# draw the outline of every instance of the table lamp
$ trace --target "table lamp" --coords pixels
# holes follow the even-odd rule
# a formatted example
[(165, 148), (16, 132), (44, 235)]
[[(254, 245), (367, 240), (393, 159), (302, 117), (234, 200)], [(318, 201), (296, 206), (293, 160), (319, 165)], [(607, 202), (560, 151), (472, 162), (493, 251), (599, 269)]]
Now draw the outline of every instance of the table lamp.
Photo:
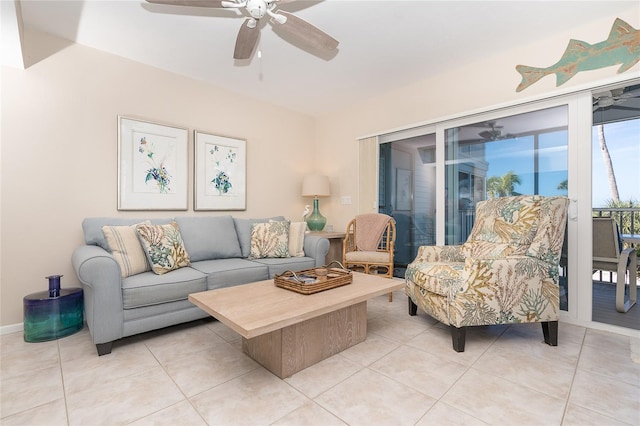
[(330, 196), (330, 186), (328, 177), (324, 175), (309, 175), (304, 178), (302, 186), (302, 197), (314, 197), (313, 212), (306, 219), (307, 227), (312, 231), (322, 231), (326, 223), (326, 218), (322, 216), (319, 210), (319, 202), (318, 197), (323, 197)]

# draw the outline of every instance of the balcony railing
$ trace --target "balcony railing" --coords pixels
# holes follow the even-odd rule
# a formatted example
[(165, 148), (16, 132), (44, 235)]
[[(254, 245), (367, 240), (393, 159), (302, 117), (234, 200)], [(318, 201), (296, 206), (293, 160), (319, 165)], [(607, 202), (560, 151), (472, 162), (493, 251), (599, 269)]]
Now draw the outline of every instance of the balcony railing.
[(593, 217), (613, 217), (618, 225), (621, 234), (640, 235), (640, 208), (593, 208)]

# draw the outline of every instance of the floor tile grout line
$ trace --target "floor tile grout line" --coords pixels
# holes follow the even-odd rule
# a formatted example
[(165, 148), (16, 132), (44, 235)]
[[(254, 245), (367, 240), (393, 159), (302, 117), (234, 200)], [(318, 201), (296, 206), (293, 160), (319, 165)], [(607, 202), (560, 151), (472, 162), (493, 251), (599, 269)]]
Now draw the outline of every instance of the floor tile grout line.
[(60, 340), (57, 340), (58, 361), (58, 365), (61, 381), (63, 397), (65, 409), (65, 414), (68, 426), (71, 424), (70, 414), (68, 404), (67, 395), (64, 377), (64, 370), (62, 364), (62, 357)]
[[(595, 371), (579, 368), (580, 361), (584, 355), (584, 351), (587, 346), (590, 348), (597, 347), (592, 341), (590, 345), (585, 344), (587, 340), (589, 329), (585, 329), (581, 334), (580, 340), (580, 346), (577, 359), (572, 367), (573, 369), (573, 373), (569, 387), (569, 392), (566, 394), (564, 406), (563, 405), (561, 424), (564, 422), (568, 412), (572, 393), (574, 390), (575, 380), (579, 371), (584, 371), (595, 376), (601, 376), (613, 380), (624, 383), (616, 377)], [(442, 400), (446, 395), (464, 375), (469, 373), (473, 367), (475, 370), (481, 358), (487, 354), (492, 348), (496, 348), (501, 339), (511, 326), (501, 330), (499, 335), (492, 339), (486, 348), (482, 351), (478, 357), (473, 360), (470, 364), (466, 365), (464, 371), (440, 398), (436, 398), (437, 402), (422, 415), (418, 421), (428, 414), (438, 402), (451, 406)], [(372, 365), (391, 353), (403, 347), (416, 349), (416, 347), (408, 345), (408, 342), (394, 340), (382, 335), (377, 335), (384, 339), (394, 343), (395, 347), (391, 351), (384, 354), (379, 357), (374, 361), (365, 366), (357, 363), (347, 358), (342, 354), (338, 354), (341, 356), (357, 365), (357, 369), (347, 377), (351, 377), (366, 369), (370, 371), (379, 372), (371, 368)], [(69, 402), (67, 399), (67, 393), (64, 381), (64, 371), (62, 365), (62, 352), (65, 347), (59, 340), (56, 344), (56, 348), (58, 355), (58, 363), (59, 373), (62, 380), (64, 400), (67, 419), (67, 424), (70, 424), (69, 414), (68, 410), (69, 406)], [(304, 396), (306, 400), (312, 401), (316, 405), (342, 421), (344, 421), (338, 414), (332, 412), (320, 404), (315, 400), (326, 392), (339, 384), (336, 383), (320, 394), (313, 398), (311, 398), (290, 384), (289, 385), (299, 393)], [(573, 404), (577, 407), (580, 407), (586, 410), (590, 410), (612, 420), (621, 421), (610, 414), (602, 413), (599, 411), (589, 407), (584, 407), (585, 404)], [(142, 338), (142, 342), (145, 346), (152, 354), (165, 373), (168, 374), (163, 363), (159, 360), (155, 354)], [(381, 313), (389, 318), (394, 318), (398, 314), (390, 312)], [(221, 338), (238, 352), (237, 346), (223, 338)], [(249, 374), (259, 368), (264, 368), (258, 365), (258, 367), (236, 377), (241, 377), (246, 374)], [(178, 386), (181, 392), (189, 402), (195, 411), (195, 407), (191, 401)], [(431, 326), (419, 333), (418, 336), (430, 330), (434, 325)], [(202, 414), (196, 409), (196, 413), (202, 418)], [(184, 400), (182, 400), (168, 406), (170, 407)], [(176, 386), (177, 385), (171, 376), (169, 376)], [(344, 378), (340, 383), (341, 383), (348, 378)], [(220, 335), (211, 330), (214, 333), (220, 337)], [(498, 378), (500, 376), (491, 375)], [(149, 414), (144, 417), (150, 416), (152, 414)], [(392, 376), (390, 379), (395, 380)], [(380, 373), (388, 377), (384, 373)]]
[[(574, 390), (573, 386), (575, 381), (576, 376), (579, 370), (581, 370), (579, 367), (580, 361), (585, 344), (586, 340), (587, 329), (584, 334), (582, 340), (580, 351), (576, 362), (573, 376), (571, 380), (571, 384), (567, 396), (562, 418), (561, 425), (563, 424), (568, 411), (571, 399), (571, 395)], [(575, 405), (584, 409), (598, 413), (600, 415), (604, 416), (617, 422), (623, 422), (619, 419), (615, 418), (606, 413), (603, 413), (590, 407), (585, 407), (579, 404)], [(592, 372), (587, 370), (583, 370), (593, 374), (597, 374), (596, 372)], [(604, 377), (611, 378), (613, 377), (604, 375), (600, 375)]]

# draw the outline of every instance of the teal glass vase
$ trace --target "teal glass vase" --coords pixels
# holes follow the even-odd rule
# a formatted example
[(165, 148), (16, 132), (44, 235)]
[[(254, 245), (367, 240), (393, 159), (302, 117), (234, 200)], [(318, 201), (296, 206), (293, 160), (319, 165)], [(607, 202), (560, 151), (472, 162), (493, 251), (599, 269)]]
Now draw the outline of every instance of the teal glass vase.
[(319, 202), (318, 197), (314, 198), (313, 211), (309, 217), (307, 217), (306, 222), (310, 231), (322, 231), (326, 224), (326, 218), (320, 213), (319, 208)]

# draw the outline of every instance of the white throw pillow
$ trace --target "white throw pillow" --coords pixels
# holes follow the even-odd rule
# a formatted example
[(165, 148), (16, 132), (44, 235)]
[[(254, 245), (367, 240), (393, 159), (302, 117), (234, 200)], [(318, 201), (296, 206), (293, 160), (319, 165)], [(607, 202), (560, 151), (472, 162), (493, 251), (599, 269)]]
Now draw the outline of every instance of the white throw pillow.
[(290, 222), (289, 241), (289, 253), (291, 257), (301, 257), (305, 256), (304, 249), (304, 241), (305, 233), (307, 225), (306, 222)]
[[(136, 231), (137, 224), (129, 226), (103, 226), (102, 230), (110, 250), (116, 261), (120, 265), (122, 278), (152, 270), (147, 257), (139, 240)], [(149, 224), (151, 222), (143, 222)]]

